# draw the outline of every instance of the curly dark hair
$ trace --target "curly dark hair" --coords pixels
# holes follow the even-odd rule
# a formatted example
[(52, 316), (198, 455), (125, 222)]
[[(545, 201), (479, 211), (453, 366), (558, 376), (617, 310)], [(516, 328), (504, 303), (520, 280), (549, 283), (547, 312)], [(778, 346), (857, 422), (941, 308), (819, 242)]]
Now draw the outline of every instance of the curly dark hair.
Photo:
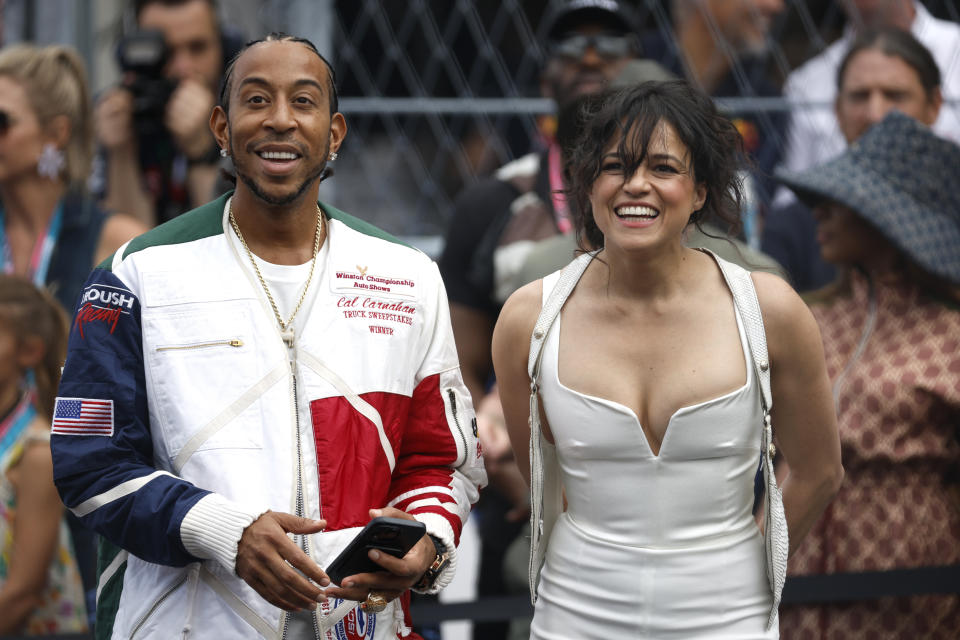
[(571, 209), (580, 249), (603, 247), (603, 236), (594, 219), (590, 201), (593, 184), (600, 174), (602, 159), (612, 142), (619, 139), (618, 154), (626, 176), (633, 175), (644, 160), (651, 137), (660, 121), (668, 122), (689, 151), (694, 181), (705, 186), (707, 195), (703, 207), (691, 216), (690, 222), (698, 226), (701, 222), (713, 219), (726, 224), (728, 234), (739, 232), (743, 188), (737, 171), (747, 165), (741, 136), (731, 121), (719, 112), (712, 99), (686, 81), (647, 82), (625, 88), (610, 90), (584, 100), (579, 111), (575, 143), (566, 148), (564, 168), (568, 186), (566, 194), (573, 204)]

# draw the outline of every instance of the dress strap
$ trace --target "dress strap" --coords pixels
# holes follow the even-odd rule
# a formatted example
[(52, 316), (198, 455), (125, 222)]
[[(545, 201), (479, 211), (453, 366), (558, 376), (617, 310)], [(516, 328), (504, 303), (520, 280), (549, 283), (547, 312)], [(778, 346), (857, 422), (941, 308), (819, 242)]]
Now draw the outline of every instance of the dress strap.
[[(544, 279), (544, 288), (555, 282), (548, 296), (545, 291), (541, 310), (532, 334), (528, 359), (528, 373), (531, 385), (529, 423), (530, 427), (531, 505), (531, 546), (528, 574), (531, 602), (535, 604), (537, 584), (546, 549), (543, 541), (548, 539), (553, 526), (563, 509), (558, 466), (554, 447), (543, 438), (540, 422), (539, 391), (539, 379), (545, 339), (564, 304), (597, 252), (581, 254), (565, 267), (556, 278), (556, 273)], [(544, 486), (551, 487), (550, 496), (544, 496)]]
[(768, 620), (768, 630), (776, 622), (779, 603), (785, 581), (789, 548), (788, 532), (780, 489), (776, 482), (773, 463), (775, 452), (770, 411), (772, 404), (769, 358), (762, 316), (754, 284), (750, 272), (739, 266), (721, 259), (712, 252), (703, 250), (715, 259), (732, 294), (743, 321), (752, 360), (761, 388), (761, 398), (764, 420), (761, 443), (762, 464), (765, 488), (764, 531), (767, 572), (768, 579), (773, 597), (773, 603)]

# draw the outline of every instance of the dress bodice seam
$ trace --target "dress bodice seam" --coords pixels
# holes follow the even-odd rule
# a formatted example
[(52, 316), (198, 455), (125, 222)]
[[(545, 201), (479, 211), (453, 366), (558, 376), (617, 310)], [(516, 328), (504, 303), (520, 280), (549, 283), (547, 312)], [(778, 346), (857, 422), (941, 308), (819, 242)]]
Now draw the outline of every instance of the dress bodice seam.
[[(742, 317), (736, 304), (732, 304), (746, 370), (746, 380), (743, 385), (733, 390), (697, 403), (683, 406), (672, 412), (666, 424), (658, 451), (654, 452), (646, 433), (643, 429), (643, 425), (635, 411), (630, 407), (615, 400), (582, 392), (567, 386), (560, 379), (559, 360), (560, 335), (563, 311), (558, 313), (555, 321), (549, 330), (545, 346), (548, 350), (546, 355), (552, 368), (552, 378), (558, 389), (594, 403), (606, 406), (631, 417), (641, 432), (647, 449), (656, 458), (660, 457), (665, 447), (675, 419), (724, 401), (736, 398), (748, 392), (756, 383), (753, 364), (751, 358)], [(548, 288), (545, 283), (544, 290)]]

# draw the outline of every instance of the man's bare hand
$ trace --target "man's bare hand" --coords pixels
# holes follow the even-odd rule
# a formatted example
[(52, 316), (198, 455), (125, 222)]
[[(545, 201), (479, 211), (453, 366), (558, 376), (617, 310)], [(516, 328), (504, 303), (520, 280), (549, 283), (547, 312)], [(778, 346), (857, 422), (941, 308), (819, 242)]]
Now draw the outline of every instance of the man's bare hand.
[[(389, 602), (399, 597), (417, 582), (433, 562), (436, 557), (435, 545), (426, 533), (403, 558), (396, 558), (388, 554), (372, 550), (367, 555), (385, 570), (380, 572), (355, 574), (344, 578), (339, 588), (333, 587), (326, 589), (326, 596), (358, 601), (364, 601), (372, 591), (382, 596)], [(409, 513), (393, 508), (388, 507), (381, 509), (373, 509), (369, 512), (371, 519), (380, 516), (416, 520)]]
[(288, 537), (286, 533), (309, 534), (321, 532), (326, 526), (325, 520), (312, 520), (285, 513), (267, 511), (245, 529), (239, 542), (236, 564), (236, 573), (266, 600), (276, 606), (289, 611), (315, 608), (317, 602), (324, 600), (323, 591), (316, 585), (325, 586), (331, 583), (325, 572)]
[(177, 145), (188, 158), (202, 158), (214, 143), (209, 127), (209, 120), (215, 101), (214, 95), (204, 84), (196, 80), (188, 78), (180, 81), (170, 98), (166, 108), (165, 125), (172, 135)]
[(94, 121), (97, 140), (108, 152), (132, 149), (135, 139), (133, 128), (133, 96), (128, 90), (118, 87), (107, 91), (97, 103), (94, 112)]

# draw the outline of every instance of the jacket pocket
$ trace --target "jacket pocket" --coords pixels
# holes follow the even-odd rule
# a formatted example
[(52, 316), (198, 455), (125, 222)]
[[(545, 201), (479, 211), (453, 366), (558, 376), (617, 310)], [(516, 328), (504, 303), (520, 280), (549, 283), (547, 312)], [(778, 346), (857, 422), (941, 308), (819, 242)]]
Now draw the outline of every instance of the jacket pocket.
[(179, 589), (183, 588), (190, 574), (185, 571), (173, 584), (162, 592), (146, 610), (142, 613), (134, 624), (129, 636), (130, 640), (135, 640), (141, 637), (147, 637), (154, 628), (155, 624), (159, 618), (159, 612), (162, 608), (164, 603)]
[(266, 372), (257, 354), (256, 339), (250, 308), (244, 301), (218, 301), (210, 303), (182, 305), (144, 311), (144, 355), (151, 396), (151, 420), (160, 422), (166, 455), (173, 461), (184, 446), (214, 420), (224, 420), (224, 413), (230, 413), (224, 423), (195, 447), (195, 451), (215, 449), (262, 449), (262, 431), (259, 405), (255, 400), (241, 411), (233, 413), (228, 411)]

